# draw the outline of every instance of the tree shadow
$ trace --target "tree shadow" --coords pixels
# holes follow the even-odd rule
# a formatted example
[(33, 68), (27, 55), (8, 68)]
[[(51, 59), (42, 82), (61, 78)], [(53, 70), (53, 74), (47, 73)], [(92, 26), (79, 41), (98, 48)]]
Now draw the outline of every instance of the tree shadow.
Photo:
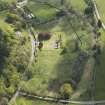
[(95, 93), (95, 97), (97, 100), (104, 99), (105, 97), (104, 90), (105, 92), (105, 45), (102, 50), (101, 54), (98, 59), (100, 61), (97, 61), (101, 63), (96, 64), (96, 86)]
[[(87, 59), (87, 55), (86, 53), (81, 51), (73, 52), (71, 51), (73, 50), (69, 50), (66, 54), (62, 55), (59, 55), (63, 57), (62, 58), (58, 63), (55, 68), (56, 68), (56, 78), (50, 79), (49, 81), (49, 85), (48, 90), (50, 91), (54, 91), (52, 92), (58, 93), (62, 84), (67, 83), (73, 84), (71, 85), (75, 88), (76, 88), (78, 83), (80, 80), (81, 76), (83, 72), (84, 67)], [(70, 47), (71, 49), (71, 46)]]
[[(73, 32), (74, 33), (72, 28), (76, 28), (75, 29), (76, 31), (87, 30), (84, 28), (82, 28), (88, 24), (83, 23), (85, 22), (83, 21), (81, 19), (81, 15), (78, 19), (74, 13), (74, 17), (71, 16), (70, 18), (73, 24), (73, 27), (71, 27), (67, 20), (66, 21), (66, 17), (63, 17), (63, 18), (59, 20), (62, 21), (62, 24), (60, 24), (61, 26), (61, 30), (65, 33), (66, 37), (71, 37), (67, 40), (66, 45), (67, 53), (59, 56), (62, 56), (62, 59), (58, 63), (55, 68), (56, 68), (56, 78), (54, 78), (50, 80), (49, 81), (49, 85), (48, 90), (50, 91), (54, 91), (52, 92), (58, 93), (62, 84), (67, 83), (71, 83), (73, 85), (74, 89), (77, 87), (79, 81), (80, 81), (82, 73), (83, 73), (84, 67), (88, 57), (86, 52), (82, 49), (81, 48), (77, 51), (74, 51), (75, 47), (75, 43), (72, 34), (73, 36)], [(84, 43), (86, 40), (85, 38)], [(81, 22), (79, 21), (81, 20)]]
[(55, 27), (57, 24), (58, 26), (59, 20), (59, 18), (55, 18), (48, 21), (44, 21), (46, 22), (41, 23), (34, 25), (36, 24), (33, 25), (36, 30), (43, 31), (49, 31), (47, 32), (51, 31), (51, 29)]

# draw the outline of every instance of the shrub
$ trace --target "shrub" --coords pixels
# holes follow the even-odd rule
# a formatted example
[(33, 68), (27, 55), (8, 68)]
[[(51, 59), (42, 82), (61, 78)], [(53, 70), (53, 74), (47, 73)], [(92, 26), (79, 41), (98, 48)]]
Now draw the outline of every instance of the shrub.
[(61, 55), (68, 53), (67, 52), (67, 48), (63, 48), (60, 54)]
[(9, 8), (9, 4), (6, 2), (5, 1), (5, 0), (2, 1), (0, 0), (0, 11), (1, 11), (5, 10)]
[(8, 14), (5, 20), (7, 23), (15, 25), (16, 29), (21, 30), (22, 28), (25, 29), (26, 27), (26, 25), (24, 21), (17, 15), (12, 13), (13, 14)]
[(89, 6), (85, 9), (85, 14), (88, 15), (93, 13), (93, 8)]
[(8, 94), (14, 94), (15, 90), (14, 87), (10, 86), (10, 87), (5, 89)]
[(8, 105), (8, 99), (6, 98), (2, 98), (4, 97), (0, 98), (0, 105)]
[(40, 42), (38, 47), (40, 51), (41, 51), (43, 47), (43, 43), (41, 42)]
[(63, 99), (69, 99), (70, 95), (73, 93), (73, 89), (71, 85), (72, 84), (66, 83), (62, 85), (60, 91), (61, 95)]
[(66, 15), (65, 11), (60, 11), (56, 13), (57, 18), (58, 17), (65, 16)]
[(97, 26), (100, 28), (102, 27), (102, 23), (101, 20), (98, 20)]
[(86, 15), (90, 15), (93, 14), (94, 9), (94, 5), (92, 1), (93, 0), (85, 0), (85, 1), (88, 6), (87, 8), (86, 6), (85, 13)]
[(51, 37), (51, 33), (45, 32), (41, 32), (43, 33), (39, 33), (38, 36), (38, 40), (40, 41), (49, 40)]
[(13, 23), (17, 21), (21, 21), (20, 17), (15, 14), (8, 14), (5, 20), (7, 23)]

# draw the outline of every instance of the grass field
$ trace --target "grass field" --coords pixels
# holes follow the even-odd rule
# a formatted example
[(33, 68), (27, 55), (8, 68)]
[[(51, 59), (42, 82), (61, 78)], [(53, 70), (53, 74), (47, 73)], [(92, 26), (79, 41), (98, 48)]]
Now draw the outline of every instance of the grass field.
[[(54, 7), (51, 7), (47, 5), (44, 5), (40, 3), (38, 3), (34, 1), (30, 0), (27, 6), (31, 9), (30, 10), (34, 13), (34, 15), (40, 19), (40, 21), (44, 21), (53, 19), (56, 15), (57, 11), (60, 11), (58, 9), (54, 8), (55, 7), (59, 7), (59, 9), (62, 8), (62, 7), (59, 0), (58, 1), (52, 0), (54, 1), (48, 0), (49, 3), (53, 3), (52, 4)], [(67, 3), (67, 5), (71, 5), (72, 6), (78, 10), (80, 11), (84, 11), (84, 10), (86, 6), (85, 2), (82, 0), (76, 1), (78, 0), (71, 0), (69, 1), (70, 0), (66, 1)]]
[(103, 22), (105, 23), (105, 7), (104, 3), (105, 5), (105, 0), (95, 0), (97, 4), (97, 6), (101, 16)]
[(96, 92), (95, 90), (96, 94), (95, 95), (97, 100), (104, 100), (105, 98), (105, 92), (104, 94), (105, 88), (105, 61), (104, 63), (105, 59), (105, 31), (101, 30), (102, 35), (101, 38), (101, 42), (100, 42), (102, 46), (102, 53), (100, 57), (99, 55), (99, 62), (101, 62), (97, 64), (96, 69), (97, 70), (96, 75)]
[(69, 0), (72, 6), (76, 8), (77, 9), (81, 10), (83, 12), (86, 7), (86, 5), (84, 1), (85, 0)]
[(12, 3), (12, 2), (16, 2), (16, 0), (5, 0), (5, 2)]
[[(102, 48), (102, 53), (100, 57), (99, 55), (99, 62), (96, 66), (96, 85), (95, 96), (96, 100), (104, 100), (105, 99), (105, 95), (104, 90), (105, 92), (105, 61), (104, 63), (105, 59), (105, 32), (102, 28), (100, 31), (102, 33), (101, 38), (101, 39), (100, 43)], [(105, 1), (103, 0), (95, 0), (96, 3), (102, 20), (105, 24), (105, 4), (104, 6)]]
[[(60, 55), (61, 51), (61, 49), (54, 49), (53, 46), (54, 41), (58, 38), (57, 37), (56, 35), (53, 35), (52, 39), (49, 41), (44, 43), (44, 46), (41, 52), (39, 50), (38, 54), (37, 63), (33, 64), (34, 68), (33, 73), (34, 71), (34, 76), (31, 80), (30, 79), (27, 83), (24, 88), (28, 91), (38, 93), (36, 94), (48, 95), (53, 96), (51, 95), (56, 95), (56, 92), (58, 92), (61, 84), (66, 81), (69, 81), (70, 79), (71, 72), (72, 68), (73, 61), (75, 61), (77, 54), (78, 53), (71, 53), (70, 50), (67, 54), (63, 55)], [(65, 36), (64, 37), (62, 36), (63, 41), (66, 40), (67, 40)]]
[(30, 0), (27, 6), (28, 6), (34, 15), (40, 19), (40, 21), (44, 21), (49, 20), (55, 17), (56, 11), (56, 9), (54, 8), (48, 7), (50, 6), (43, 5), (39, 3), (37, 3), (34, 1), (32, 1)]

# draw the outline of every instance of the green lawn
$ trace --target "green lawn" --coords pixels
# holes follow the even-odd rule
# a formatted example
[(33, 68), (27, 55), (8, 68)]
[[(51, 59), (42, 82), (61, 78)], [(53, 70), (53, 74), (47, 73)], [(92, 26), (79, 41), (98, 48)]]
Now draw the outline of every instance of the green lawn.
[(101, 16), (103, 22), (105, 23), (105, 7), (104, 3), (105, 5), (105, 0), (95, 0), (97, 4), (97, 6)]
[(35, 16), (39, 18), (41, 20), (39, 21), (44, 21), (49, 20), (55, 17), (56, 11), (56, 9), (54, 8), (48, 7), (50, 6), (43, 5), (39, 3), (37, 3), (34, 1), (32, 1), (30, 0), (27, 6), (28, 6)]
[[(48, 20), (46, 21), (53, 19), (55, 16), (57, 11), (59, 11), (55, 8), (53, 8), (56, 7), (57, 7), (61, 8), (60, 1), (58, 0), (58, 2), (53, 0), (53, 1), (50, 0), (47, 2), (52, 3), (52, 4), (54, 7), (52, 7), (51, 7), (47, 5), (43, 5), (34, 1), (30, 0), (27, 6), (29, 7), (32, 12), (33, 12), (36, 17), (38, 17), (41, 21), (45, 21)], [(85, 11), (84, 10), (86, 6), (85, 2), (83, 1), (85, 0), (78, 0), (80, 1), (76, 0), (69, 0), (71, 1), (68, 0), (67, 3), (67, 5), (70, 5), (77, 9), (81, 11)]]
[(16, 2), (16, 0), (5, 0), (5, 2), (12, 3), (12, 2)]
[(105, 92), (104, 94), (105, 88), (105, 31), (101, 30), (100, 30), (102, 34), (101, 38), (101, 42), (100, 42), (102, 46), (102, 53), (99, 59), (100, 63), (98, 65), (97, 63), (96, 70), (97, 70), (96, 77), (96, 94), (95, 95), (97, 100), (104, 100), (105, 98)]
[[(102, 49), (102, 53), (100, 57), (99, 58), (100, 63), (98, 65), (97, 63), (96, 70), (97, 70), (96, 77), (96, 89), (95, 94), (96, 100), (104, 100), (105, 98), (105, 92), (104, 94), (105, 88), (105, 31), (101, 29), (100, 32), (102, 33), (101, 38), (100, 45), (101, 43)], [(102, 20), (105, 24), (105, 6), (104, 3), (105, 5), (105, 0), (95, 0), (100, 14)]]
[(83, 11), (84, 11), (85, 7), (86, 9), (86, 5), (84, 1), (85, 0), (69, 0), (69, 1), (74, 8), (75, 6), (75, 8), (80, 10)]
[(70, 80), (70, 78), (72, 67), (73, 62), (75, 59), (77, 55), (77, 53), (70, 53), (70, 52), (65, 55), (60, 55), (61, 50), (59, 49), (54, 49), (52, 46), (52, 40), (55, 38), (52, 38), (51, 41), (46, 42), (44, 43), (44, 47), (42, 51), (40, 52), (39, 50), (38, 54), (37, 63), (36, 63), (32, 66), (34, 66), (33, 73), (34, 71), (34, 77), (30, 80), (28, 81), (24, 87), (24, 89), (30, 92), (33, 92), (38, 94), (47, 95), (56, 95), (56, 92), (58, 92), (60, 87), (60, 84), (66, 81)]

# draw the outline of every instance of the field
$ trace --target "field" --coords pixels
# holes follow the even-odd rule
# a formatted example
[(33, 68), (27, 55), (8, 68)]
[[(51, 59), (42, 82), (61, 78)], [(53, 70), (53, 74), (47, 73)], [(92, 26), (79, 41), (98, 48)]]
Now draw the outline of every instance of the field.
[[(44, 21), (53, 19), (56, 15), (56, 12), (61, 11), (59, 9), (63, 8), (62, 7), (60, 3), (60, 0), (57, 1), (53, 0), (54, 1), (48, 0), (49, 3), (53, 3), (52, 4), (51, 8), (50, 5), (44, 5), (40, 3), (38, 3), (34, 1), (30, 0), (27, 6), (28, 6), (34, 15), (39, 18), (40, 21)], [(79, 11), (82, 11), (83, 12), (86, 7), (86, 5), (84, 1), (82, 0), (76, 1), (78, 0), (73, 0), (69, 1), (69, 0), (67, 2), (68, 7), (70, 5), (75, 8)], [(59, 7), (60, 8), (55, 8), (55, 7)]]
[(96, 3), (100, 14), (103, 22), (105, 23), (105, 4), (104, 6), (105, 1), (103, 0), (95, 0)]
[(77, 9), (81, 10), (83, 12), (86, 7), (86, 5), (84, 1), (85, 0), (70, 0), (71, 5)]
[[(98, 62), (100, 62), (96, 67), (97, 72), (96, 73), (96, 94), (95, 95), (97, 100), (104, 100), (105, 98), (105, 94), (104, 93), (105, 89), (104, 85), (105, 75), (105, 63), (103, 62), (105, 59), (105, 31), (104, 30), (100, 30), (102, 34), (101, 38), (102, 52), (101, 56), (100, 57), (100, 61)], [(96, 3), (100, 14), (101, 18), (103, 22), (104, 24), (105, 22), (105, 8), (104, 3), (105, 1), (103, 0), (95, 0)]]
[[(105, 59), (105, 32), (102, 28), (100, 31), (102, 33), (101, 38), (101, 43), (100, 41), (102, 48), (102, 53), (100, 57), (98, 58), (100, 58), (99, 61), (99, 62), (96, 66), (96, 80), (95, 85), (96, 83), (95, 96), (96, 100), (104, 100), (105, 98), (105, 94), (104, 93), (105, 89), (104, 85), (105, 75), (105, 68), (104, 70), (105, 66), (105, 63), (103, 62)], [(105, 8), (104, 3), (105, 1), (103, 0), (95, 0), (97, 7), (98, 7), (99, 13), (103, 22), (104, 24), (105, 22)]]
[(27, 6), (28, 6), (34, 15), (39, 18), (40, 21), (43, 21), (50, 20), (55, 17), (56, 9), (54, 8), (50, 8), (49, 6), (38, 3), (37, 3), (34, 1), (32, 1), (30, 0)]
[(103, 62), (105, 59), (105, 31), (101, 30), (102, 36), (101, 37), (102, 43), (101, 41), (102, 49), (102, 53), (99, 60), (99, 64), (97, 64), (96, 69), (96, 91), (95, 92), (96, 100), (104, 100), (105, 98), (105, 93), (104, 95), (105, 88), (104, 84), (105, 76), (105, 62)]

